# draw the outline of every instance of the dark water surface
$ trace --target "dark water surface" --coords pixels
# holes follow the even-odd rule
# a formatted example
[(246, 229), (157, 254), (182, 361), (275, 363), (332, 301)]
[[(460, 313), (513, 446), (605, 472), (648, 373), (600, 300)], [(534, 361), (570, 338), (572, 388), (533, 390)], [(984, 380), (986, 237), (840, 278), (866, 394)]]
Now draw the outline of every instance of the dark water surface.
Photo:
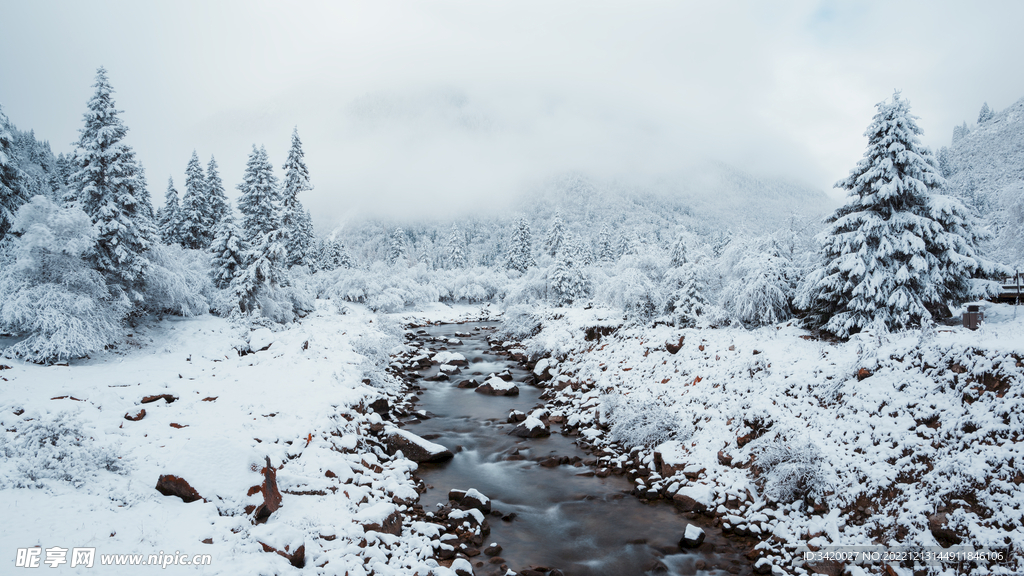
[[(421, 464), (418, 474), (430, 488), (420, 498), (425, 510), (435, 510), (438, 503), (446, 503), (449, 489), (476, 489), (492, 499), (492, 506), (504, 514), (514, 512), (517, 518), (509, 522), (490, 516), (491, 533), (483, 546), (495, 541), (504, 548), (500, 555), (513, 570), (522, 570), (532, 565), (558, 568), (568, 576), (626, 576), (648, 574), (708, 574), (751, 573), (750, 564), (740, 556), (741, 547), (723, 537), (703, 516), (690, 520), (666, 502), (645, 503), (628, 494), (632, 486), (626, 478), (615, 475), (605, 478), (579, 476), (592, 468), (564, 465), (553, 468), (541, 467), (534, 461), (551, 455), (585, 458), (590, 457), (573, 443), (575, 438), (562, 436), (553, 424), (550, 438), (522, 439), (507, 435), (514, 426), (506, 423), (510, 410), (517, 409), (527, 413), (539, 406), (542, 389), (522, 383), (529, 374), (510, 359), (491, 353), (486, 338), (490, 330), (473, 331), (474, 327), (488, 328), (493, 322), (426, 327), (427, 337), (460, 338), (462, 344), (425, 343), (434, 352), (442, 348), (463, 354), (470, 363), (448, 382), (416, 381), (424, 390), (418, 393), (417, 409), (425, 410), (433, 416), (407, 429), (451, 449), (456, 455), (449, 462), (437, 465)], [(494, 397), (455, 387), (458, 382), (471, 377), (481, 383), (488, 374), (510, 368), (521, 394), (516, 397)], [(688, 522), (703, 527), (708, 537), (699, 550), (679, 549), (678, 543)], [(504, 460), (516, 450), (527, 459), (518, 461)], [(437, 373), (437, 367), (421, 372), (426, 377)], [(483, 555), (470, 559), (474, 563), (489, 560)], [(471, 332), (473, 336), (455, 336), (455, 332)], [(698, 561), (707, 566), (697, 571)]]

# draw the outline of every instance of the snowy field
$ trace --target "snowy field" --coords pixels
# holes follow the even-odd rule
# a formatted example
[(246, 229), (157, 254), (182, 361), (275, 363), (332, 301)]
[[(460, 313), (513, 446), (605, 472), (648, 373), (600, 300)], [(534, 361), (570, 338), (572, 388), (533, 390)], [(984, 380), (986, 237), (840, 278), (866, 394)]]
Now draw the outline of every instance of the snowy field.
[[(341, 316), (330, 301), (319, 301), (315, 313), (274, 333), (264, 329), (252, 333), (218, 317), (170, 318), (136, 330), (124, 346), (63, 366), (45, 366), (4, 359), (0, 449), (0, 508), (6, 519), (0, 528), (0, 549), (4, 550), (2, 574), (14, 569), (16, 548), (69, 549), (56, 573), (137, 574), (145, 567), (101, 565), (101, 557), (141, 554), (144, 565), (151, 555), (210, 555), (209, 566), (167, 566), (170, 572), (213, 574), (300, 574), (285, 558), (264, 546), (290, 553), (304, 545), (305, 574), (451, 574), (431, 559), (438, 534), (432, 525), (407, 521), (401, 537), (364, 529), (406, 509), (418, 496), (410, 475), (417, 465), (405, 459), (393, 460), (367, 442), (368, 427), (381, 419), (366, 406), (396, 385), (383, 374), (389, 351), (401, 342), (399, 324), (352, 306)], [(254, 525), (245, 509), (262, 504), (261, 486), (266, 457), (273, 465), (284, 505), (264, 524)], [(175, 475), (187, 481), (203, 499), (188, 503), (154, 489), (161, 475)], [(73, 548), (95, 548), (94, 568), (70, 567)], [(438, 304), (418, 316), (453, 319), (463, 312)], [(142, 405), (145, 396), (170, 395), (171, 403), (162, 398)], [(44, 550), (40, 565), (49, 570)], [(144, 418), (127, 420), (145, 409)]]

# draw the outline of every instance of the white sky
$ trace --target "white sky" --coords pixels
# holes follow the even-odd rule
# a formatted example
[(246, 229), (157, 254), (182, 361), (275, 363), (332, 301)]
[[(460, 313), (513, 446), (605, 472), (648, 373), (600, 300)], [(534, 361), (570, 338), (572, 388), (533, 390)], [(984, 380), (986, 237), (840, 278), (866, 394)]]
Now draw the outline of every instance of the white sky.
[(860, 159), (874, 104), (900, 88), (921, 120), (926, 145), (948, 145), (954, 125), (974, 121), (983, 101), (999, 111), (1024, 96), (1020, 57), (1024, 52), (1024, 2), (881, 1), (817, 2), (538, 1), (308, 2), (105, 1), (71, 2), (0, 0), (6, 55), (0, 59), (0, 103), (15, 125), (51, 142), (55, 152), (72, 150), (98, 65), (106, 66), (134, 148), (145, 166), (155, 202), (161, 203), (169, 174), (181, 191), (185, 167), (194, 148), (205, 165), (213, 153), (232, 197), (252, 144), (265, 144), (276, 168), (284, 163), (292, 127), (298, 126), (315, 189), (301, 197), (321, 229), (359, 212), (438, 215), (446, 211), (498, 206), (515, 192), (554, 173), (576, 170), (604, 178), (668, 174), (698, 156), (719, 159), (761, 176), (779, 176), (827, 190)]

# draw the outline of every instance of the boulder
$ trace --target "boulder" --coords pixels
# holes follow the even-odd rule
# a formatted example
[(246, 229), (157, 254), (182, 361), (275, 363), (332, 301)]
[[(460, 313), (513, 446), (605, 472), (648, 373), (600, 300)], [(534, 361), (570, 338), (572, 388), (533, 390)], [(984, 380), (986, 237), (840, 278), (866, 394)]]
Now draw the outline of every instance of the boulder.
[(443, 351), (436, 354), (431, 358), (431, 362), (444, 365), (445, 364), (457, 366), (465, 366), (467, 363), (465, 356), (459, 353), (447, 351)]
[(518, 410), (512, 410), (509, 414), (508, 419), (508, 423), (516, 424), (522, 422), (526, 420), (527, 416), (526, 414)]
[(484, 549), (484, 554), (491, 557), (498, 556), (502, 552), (503, 548), (496, 543), (491, 543), (488, 547)]
[(267, 328), (259, 328), (252, 331), (249, 336), (249, 347), (252, 352), (256, 352), (266, 350), (274, 343), (275, 339), (273, 332)]
[(451, 570), (458, 576), (474, 576), (473, 568), (470, 562), (464, 558), (456, 558), (451, 565)]
[(710, 486), (699, 484), (681, 487), (672, 498), (677, 508), (682, 511), (687, 512), (705, 512), (713, 503), (714, 490)]
[(680, 548), (697, 548), (704, 542), (706, 534), (702, 529), (691, 524), (687, 524), (685, 528), (684, 533), (680, 541)]
[(138, 421), (142, 419), (146, 416), (146, 410), (141, 408), (138, 412), (133, 415), (132, 413), (126, 413), (124, 417), (126, 420), (133, 421)]
[(669, 353), (674, 355), (679, 352), (683, 345), (684, 340), (684, 336), (679, 336), (678, 343), (674, 343), (668, 340), (665, 344), (666, 349)]
[(947, 547), (962, 543), (962, 538), (952, 529), (945, 527), (947, 521), (947, 517), (946, 513), (939, 513), (928, 516), (928, 523), (929, 529), (934, 537), (943, 547)]
[(160, 394), (158, 395), (153, 395), (144, 397), (141, 401), (142, 405), (143, 404), (151, 403), (161, 399), (165, 400), (166, 403), (172, 403), (178, 399), (177, 397), (170, 394)]
[(490, 499), (475, 489), (470, 489), (466, 491), (452, 489), (449, 493), (449, 501), (456, 503), (461, 509), (474, 509), (478, 510), (484, 514), (489, 514), (492, 508)]
[(474, 379), (469, 379), (461, 381), (457, 384), (457, 388), (470, 388), (468, 389), (477, 388), (480, 384)]
[(513, 380), (513, 376), (510, 370), (507, 369), (495, 375), (498, 377), (507, 382), (511, 382)]
[(453, 375), (461, 373), (461, 371), (458, 366), (451, 364), (444, 364), (439, 367), (439, 372), (449, 375)]
[(488, 395), (497, 396), (519, 396), (519, 387), (496, 376), (492, 376), (481, 385), (475, 389), (475, 392)]
[(357, 512), (354, 516), (357, 522), (361, 524), (365, 532), (376, 532), (400, 536), (402, 531), (402, 516), (393, 503), (387, 502), (380, 502)]
[(392, 455), (401, 450), (405, 457), (415, 462), (421, 463), (441, 462), (453, 458), (452, 452), (443, 446), (424, 439), (410, 432), (394, 428), (388, 433), (386, 443), (388, 453)]
[(528, 417), (508, 434), (515, 436), (526, 438), (533, 438), (550, 436), (550, 432), (548, 428), (543, 422), (536, 418)]
[(205, 500), (201, 495), (182, 478), (174, 475), (161, 475), (155, 487), (157, 491), (166, 496), (177, 496), (187, 503), (193, 502), (199, 500)]

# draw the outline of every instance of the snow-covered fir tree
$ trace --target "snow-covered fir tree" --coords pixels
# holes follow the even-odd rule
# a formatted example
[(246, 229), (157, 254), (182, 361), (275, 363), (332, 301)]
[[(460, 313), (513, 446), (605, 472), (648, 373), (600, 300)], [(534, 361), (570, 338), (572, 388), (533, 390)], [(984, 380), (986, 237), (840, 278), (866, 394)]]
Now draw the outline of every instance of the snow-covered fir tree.
[(685, 235), (679, 234), (673, 244), (670, 254), (670, 266), (674, 268), (687, 264)]
[(287, 235), (287, 245), (290, 265), (303, 265), (313, 239), (311, 223), (307, 220), (307, 214), (298, 197), (299, 193), (313, 189), (305, 162), (301, 141), (295, 127), (292, 134), (290, 151), (283, 167), (285, 174), (282, 191), (282, 225)]
[(261, 237), (272, 231), (280, 229), (281, 223), (280, 208), (278, 200), (277, 180), (273, 173), (273, 168), (263, 147), (258, 149), (253, 145), (243, 177), (243, 182), (236, 186), (241, 193), (238, 203), (238, 209), (242, 216), (241, 227), (245, 233), (247, 242), (254, 246), (261, 244)]
[(990, 108), (986, 101), (980, 110), (977, 122), (980, 125), (992, 119), (994, 115), (993, 111)]
[(13, 223), (16, 212), (27, 200), (23, 192), (19, 176), (19, 171), (15, 157), (14, 144), (9, 121), (0, 107), (0, 242), (4, 238)]
[(556, 256), (554, 268), (549, 278), (550, 290), (554, 296), (555, 304), (559, 306), (567, 306), (579, 301), (587, 299), (589, 295), (589, 284), (582, 264), (575, 258), (579, 251), (570, 246), (564, 246)]
[(565, 228), (564, 223), (561, 217), (560, 212), (556, 212), (553, 222), (546, 237), (544, 247), (545, 253), (551, 256), (556, 256), (563, 246), (565, 241)]
[(211, 276), (216, 287), (220, 289), (228, 288), (234, 279), (239, 275), (245, 261), (245, 257), (250, 248), (244, 238), (243, 233), (231, 218), (224, 220), (218, 225), (214, 239), (211, 244), (209, 250), (211, 254)]
[(449, 268), (457, 269), (465, 267), (467, 262), (464, 246), (465, 240), (457, 225), (453, 222), (448, 240), (447, 251), (447, 259)]
[(77, 357), (102, 349), (121, 334), (121, 320), (130, 303), (124, 298), (111, 298), (103, 275), (92, 268), (85, 258), (94, 248), (98, 232), (89, 216), (76, 206), (62, 208), (44, 196), (38, 195), (17, 211), (12, 230), (20, 234), (13, 242), (14, 263), (0, 268), (0, 330), (25, 336), (5, 352), (37, 362), (48, 362)]
[(182, 199), (179, 217), (180, 233), (180, 243), (186, 248), (198, 250), (206, 250), (212, 240), (214, 223), (213, 207), (209, 204), (208, 184), (197, 154), (194, 150), (186, 169), (185, 191)]
[(619, 257), (627, 255), (636, 254), (637, 250), (637, 244), (635, 235), (627, 231), (623, 231), (619, 236), (616, 252)]
[(318, 252), (317, 265), (318, 269), (330, 271), (340, 268), (352, 268), (352, 262), (345, 245), (335, 238), (327, 238), (322, 241)]
[(390, 238), (389, 245), (386, 257), (387, 264), (391, 265), (395, 265), (401, 260), (406, 257), (407, 246), (406, 241), (406, 235), (402, 228), (398, 227), (393, 230)]
[(212, 224), (214, 231), (223, 222), (228, 219), (233, 219), (230, 206), (227, 199), (225, 190), (215, 158), (212, 155), (206, 170), (206, 178), (207, 200), (210, 214), (212, 218)]
[(168, 245), (181, 244), (181, 226), (180, 222), (181, 218), (178, 191), (174, 188), (173, 178), (169, 176), (167, 190), (165, 194), (164, 204), (157, 212), (157, 224), (160, 238), (163, 243)]
[(600, 231), (598, 241), (598, 261), (604, 263), (609, 263), (615, 261), (616, 252), (614, 247), (610, 228), (607, 223), (604, 223)]
[(568, 252), (573, 263), (578, 267), (584, 267), (593, 264), (594, 259), (591, 250), (583, 238), (575, 234), (568, 234), (565, 239), (564, 248)]
[(101, 66), (96, 75), (95, 93), (89, 102), (76, 150), (78, 170), (74, 177), (77, 188), (75, 198), (97, 227), (98, 235), (95, 247), (90, 256), (93, 267), (103, 275), (115, 296), (140, 301), (142, 297), (141, 289), (150, 265), (147, 252), (156, 240), (157, 232), (152, 220), (152, 211), (143, 170), (131, 147), (121, 143), (128, 129), (119, 118), (112, 96), (113, 90)]
[(529, 268), (537, 265), (532, 254), (532, 236), (530, 227), (528, 221), (524, 218), (519, 218), (515, 223), (512, 230), (512, 234), (508, 242), (508, 246), (506, 254), (505, 263), (506, 268), (524, 272)]
[(971, 297), (972, 279), (997, 273), (1001, 268), (979, 256), (976, 245), (980, 235), (966, 209), (957, 199), (937, 193), (943, 181), (931, 152), (917, 138), (922, 133), (906, 101), (896, 92), (891, 101), (882, 101), (866, 134), (869, 142), (864, 156), (848, 176), (835, 185), (848, 191), (849, 201), (826, 220), (830, 225), (823, 235), (819, 268), (806, 279), (797, 304), (809, 311), (808, 324), (844, 338), (872, 325), (892, 331), (917, 326), (932, 316), (928, 309), (961, 302)]
[(242, 314), (251, 315), (258, 314), (279, 322), (290, 321), (293, 316), (291, 304), (283, 289), (288, 286), (289, 280), (286, 270), (287, 250), (285, 246), (286, 238), (282, 230), (274, 229), (258, 235), (248, 251), (244, 251), (242, 267), (237, 269), (229, 287), (238, 303), (238, 309)]
[(704, 287), (697, 272), (697, 266), (692, 263), (685, 263), (680, 266), (670, 269), (666, 275), (666, 280), (669, 284), (670, 290), (667, 305), (669, 315), (673, 324), (679, 327), (694, 327), (707, 312), (709, 308), (709, 302), (704, 293)]

